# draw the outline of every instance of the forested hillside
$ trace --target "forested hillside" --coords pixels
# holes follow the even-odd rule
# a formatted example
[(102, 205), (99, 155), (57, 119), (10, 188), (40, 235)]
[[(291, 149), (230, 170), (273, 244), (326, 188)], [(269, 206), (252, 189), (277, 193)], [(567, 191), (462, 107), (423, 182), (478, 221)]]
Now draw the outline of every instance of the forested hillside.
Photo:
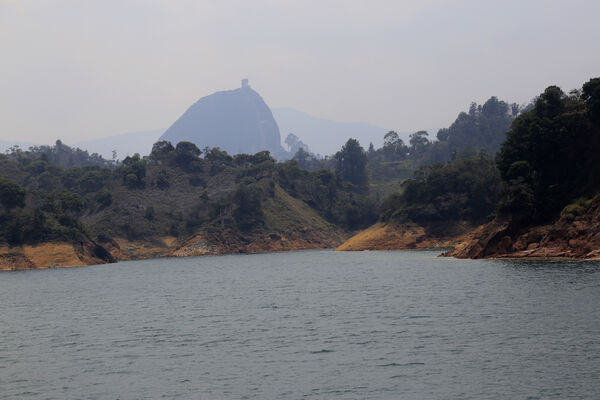
[[(265, 151), (253, 155), (241, 154), (232, 156), (217, 148), (200, 150), (191, 142), (181, 142), (176, 145), (163, 141), (155, 144), (149, 157), (132, 156), (117, 164), (100, 159), (99, 165), (88, 165), (88, 159), (73, 161), (63, 154), (80, 154), (58, 142), (56, 146), (28, 151), (16, 150), (0, 157), (1, 182), (0, 242), (13, 247), (51, 242), (76, 242), (86, 240), (109, 251), (117, 258), (131, 258), (155, 255), (165, 255), (192, 236), (202, 234), (212, 243), (215, 252), (227, 252), (230, 245), (238, 251), (261, 251), (260, 246), (246, 247), (263, 240), (265, 249), (277, 242), (279, 247), (335, 246), (346, 231), (365, 227), (376, 219), (377, 213), (367, 194), (369, 189), (354, 183), (351, 176), (343, 173), (349, 161), (340, 160), (339, 173), (325, 169), (310, 171), (299, 168), (296, 161), (278, 163)], [(50, 160), (79, 164), (66, 168), (53, 164)]]
[[(380, 165), (370, 171), (389, 172), (392, 158), (400, 169), (418, 165), (411, 178), (403, 181), (398, 192), (386, 198), (381, 208), (380, 222), (395, 225), (394, 229), (383, 225), (352, 241), (346, 246), (354, 249), (368, 248), (378, 241), (388, 242), (390, 246), (416, 246), (437, 237), (439, 243), (450, 243), (448, 235), (464, 233), (478, 224), (493, 220), (456, 252), (451, 254), (467, 257), (503, 256), (509, 254), (516, 256), (540, 256), (591, 257), (600, 244), (598, 228), (600, 219), (600, 165), (597, 158), (600, 153), (600, 77), (586, 82), (581, 89), (565, 93), (555, 85), (549, 87), (524, 109), (501, 102), (493, 97), (482, 106), (473, 105), (468, 113), (461, 113), (453, 125), (438, 132), (438, 141), (429, 143), (426, 132), (417, 132), (411, 138), (410, 146), (404, 145), (393, 132), (387, 133), (384, 148), (369, 152), (371, 165)], [(442, 163), (428, 164), (432, 160), (442, 160)], [(379, 173), (379, 179), (385, 179), (385, 173)]]
[(514, 122), (496, 159), (502, 182), (497, 219), (473, 234), (472, 238), (451, 254), (469, 258), (510, 256), (519, 257), (597, 257), (600, 247), (600, 164), (597, 159), (600, 149), (600, 78), (595, 78), (584, 84), (581, 90), (573, 90), (567, 94), (556, 86), (550, 86), (536, 99), (532, 109), (521, 114)]
[[(156, 142), (149, 157), (131, 156), (121, 161), (111, 160), (57, 143), (53, 146), (32, 147), (27, 151), (15, 148), (0, 156), (0, 254), (6, 260), (12, 249), (48, 243), (73, 243), (77, 257), (93, 262), (167, 255), (215, 254), (240, 251), (262, 251), (335, 246), (349, 232), (367, 227), (376, 221), (403, 228), (402, 233), (386, 231), (387, 237), (417, 246), (451, 243), (446, 240), (493, 219), (490, 230), (500, 230), (486, 240), (477, 239), (476, 257), (497, 252), (499, 243), (515, 242), (528, 227), (556, 221), (585, 223), (590, 234), (594, 212), (600, 205), (600, 165), (596, 159), (600, 151), (600, 77), (567, 94), (554, 85), (548, 88), (525, 109), (491, 98), (481, 106), (473, 104), (468, 112), (461, 113), (451, 127), (438, 131), (437, 140), (430, 141), (426, 131), (415, 132), (407, 145), (393, 131), (385, 135), (383, 148), (365, 150), (357, 140), (351, 139), (333, 156), (318, 159), (300, 147), (293, 161), (276, 162), (269, 152), (231, 155), (218, 148), (200, 149), (192, 142)], [(369, 240), (380, 237), (371, 230)]]
[(404, 178), (411, 178), (416, 170), (423, 165), (449, 162), (455, 160), (481, 155), (492, 157), (499, 149), (513, 120), (522, 109), (516, 103), (510, 104), (500, 100), (495, 97), (490, 97), (482, 106), (472, 102), (467, 112), (461, 112), (450, 126), (439, 130), (435, 138), (431, 138), (427, 131), (418, 131), (410, 135), (409, 143), (405, 143), (396, 132), (390, 131), (384, 136), (384, 146), (378, 149), (370, 147), (368, 151), (368, 168), (372, 182), (385, 182), (399, 177)]
[(600, 165), (599, 161), (600, 147), (600, 77), (587, 82), (581, 90), (576, 90), (566, 94), (556, 86), (550, 86), (538, 97), (533, 108), (520, 116), (515, 120), (497, 157), (497, 164), (503, 180), (503, 192), (499, 209), (504, 216), (529, 222), (542, 222), (554, 219), (564, 207), (579, 197), (587, 197), (595, 195), (600, 188)]

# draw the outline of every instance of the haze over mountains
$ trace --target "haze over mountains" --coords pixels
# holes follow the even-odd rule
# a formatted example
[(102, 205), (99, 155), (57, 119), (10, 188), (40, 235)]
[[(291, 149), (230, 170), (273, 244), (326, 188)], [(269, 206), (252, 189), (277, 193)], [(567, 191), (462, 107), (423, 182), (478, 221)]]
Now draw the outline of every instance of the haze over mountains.
[(200, 148), (211, 147), (218, 147), (232, 154), (244, 153), (253, 154), (267, 149), (277, 158), (286, 158), (287, 154), (281, 145), (281, 139), (279, 129), (269, 108), (260, 95), (248, 85), (248, 79), (243, 79), (241, 88), (225, 91), (221, 91), (202, 98), (192, 105), (159, 139), (174, 143), (188, 141), (196, 144)]
[[(371, 142), (377, 147), (382, 147), (384, 134), (390, 130), (382, 128), (366, 122), (341, 122), (315, 117), (301, 111), (286, 107), (280, 107), (271, 109), (279, 127), (283, 139), (290, 133), (292, 133), (299, 137), (309, 147), (312, 152), (324, 155), (330, 155), (340, 150), (341, 146), (350, 138), (356, 138), (366, 150)], [(408, 133), (401, 133), (400, 136), (403, 140), (408, 141)]]
[(108, 159), (112, 159), (112, 151), (116, 150), (117, 159), (121, 159), (139, 152), (140, 155), (146, 155), (150, 154), (153, 145), (163, 133), (165, 129), (156, 129), (154, 130), (133, 132), (121, 134), (114, 136), (92, 140), (77, 142), (72, 145), (86, 150), (90, 153), (97, 153)]
[[(72, 143), (73, 146), (86, 150), (91, 154), (96, 153), (107, 159), (113, 159), (113, 150), (116, 151), (116, 158), (121, 160), (128, 156), (138, 153), (143, 156), (149, 154), (153, 144), (159, 140), (167, 140), (175, 144), (181, 141), (189, 141), (195, 143), (199, 148), (210, 147), (219, 147), (231, 154), (244, 153), (253, 154), (266, 149), (279, 160), (293, 157), (285, 143), (287, 135), (292, 133), (308, 146), (311, 152), (324, 156), (335, 154), (349, 138), (356, 138), (366, 150), (371, 142), (378, 148), (382, 145), (384, 135), (389, 129), (379, 127), (367, 122), (340, 122), (312, 116), (304, 112), (287, 107), (279, 107), (271, 110), (258, 93), (245, 82), (241, 88), (217, 92), (201, 98), (191, 106), (167, 129), (158, 129), (125, 133), (103, 138)], [(13, 145), (18, 145), (25, 150), (36, 143), (0, 141), (0, 151), (4, 152)], [(400, 138), (407, 142), (409, 133), (399, 133)]]

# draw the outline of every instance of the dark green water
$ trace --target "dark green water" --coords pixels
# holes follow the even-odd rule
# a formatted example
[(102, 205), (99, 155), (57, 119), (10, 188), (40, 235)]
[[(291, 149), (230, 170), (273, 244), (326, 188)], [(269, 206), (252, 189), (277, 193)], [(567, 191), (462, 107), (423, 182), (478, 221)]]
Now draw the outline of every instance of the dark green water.
[(310, 251), (302, 252), (141, 261), (80, 268), (0, 273), (0, 399), (139, 399), (143, 398), (224, 399), (254, 398), (259, 399), (339, 398), (348, 399), (590, 399), (600, 397), (600, 262), (467, 261), (435, 257), (439, 252), (406, 251), (346, 253)]

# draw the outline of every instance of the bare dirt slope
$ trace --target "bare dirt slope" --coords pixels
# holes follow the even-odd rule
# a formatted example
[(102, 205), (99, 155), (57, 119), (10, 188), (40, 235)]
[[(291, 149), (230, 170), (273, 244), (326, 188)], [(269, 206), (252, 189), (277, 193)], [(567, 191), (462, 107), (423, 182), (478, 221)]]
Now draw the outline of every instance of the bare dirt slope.
[(386, 224), (380, 222), (359, 233), (352, 237), (335, 250), (342, 251), (383, 250), (417, 249), (438, 248), (444, 248), (453, 247), (460, 242), (464, 234), (471, 230), (472, 226), (464, 222), (438, 224), (435, 226), (424, 227), (413, 223), (399, 224)]

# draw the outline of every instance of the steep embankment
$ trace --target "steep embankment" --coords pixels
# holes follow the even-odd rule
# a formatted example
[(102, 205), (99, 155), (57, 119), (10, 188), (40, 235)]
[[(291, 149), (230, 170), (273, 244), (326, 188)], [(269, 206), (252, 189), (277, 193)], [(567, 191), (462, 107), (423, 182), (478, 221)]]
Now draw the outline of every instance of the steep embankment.
[(339, 245), (345, 238), (344, 232), (327, 222), (312, 209), (302, 201), (291, 196), (276, 184), (273, 197), (263, 203), (264, 222), (262, 226), (246, 232), (229, 230), (224, 227), (220, 231), (206, 232), (201, 232), (188, 239), (180, 246), (170, 253), (171, 256), (193, 256), (238, 253), (255, 253), (309, 249), (330, 248)]
[[(112, 191), (113, 202), (108, 206), (88, 213), (82, 217), (83, 221), (98, 238), (99, 243), (118, 260), (126, 260), (162, 257), (238, 253), (243, 252), (250, 253), (318, 248), (330, 248), (338, 245), (347, 237), (342, 230), (329, 223), (303, 201), (293, 197), (277, 184), (273, 184), (273, 195), (264, 195), (259, 203), (261, 221), (246, 229), (241, 228), (233, 215), (222, 220), (209, 215), (217, 202), (230, 209), (233, 201), (228, 198), (239, 186), (235, 182), (237, 171), (227, 168), (213, 176), (208, 167), (205, 172), (195, 174), (202, 182), (200, 186), (190, 185), (188, 174), (174, 169), (169, 170), (170, 187), (166, 191), (150, 185), (141, 190), (130, 190), (118, 186)], [(147, 180), (151, 182), (156, 179), (157, 168), (148, 168)], [(223, 211), (229, 216), (231, 211)]]
[(545, 259), (552, 258), (594, 259), (600, 258), (600, 202), (597, 198), (587, 209), (577, 216), (565, 214), (554, 223), (543, 225), (521, 227), (513, 222), (497, 219), (488, 224), (473, 231), (466, 240), (444, 255), (460, 258), (535, 258)]
[(352, 237), (335, 250), (340, 251), (385, 250), (417, 249), (442, 248), (455, 247), (463, 238), (465, 234), (472, 230), (472, 226), (465, 222), (446, 222), (424, 227), (413, 223), (400, 224), (384, 223), (378, 223)]
[(17, 247), (6, 246), (0, 246), (0, 270), (15, 270), (38, 269), (58, 267), (69, 267), (109, 263), (117, 261), (103, 247), (91, 242), (67, 243), (69, 242), (48, 242), (35, 245), (25, 245)]

